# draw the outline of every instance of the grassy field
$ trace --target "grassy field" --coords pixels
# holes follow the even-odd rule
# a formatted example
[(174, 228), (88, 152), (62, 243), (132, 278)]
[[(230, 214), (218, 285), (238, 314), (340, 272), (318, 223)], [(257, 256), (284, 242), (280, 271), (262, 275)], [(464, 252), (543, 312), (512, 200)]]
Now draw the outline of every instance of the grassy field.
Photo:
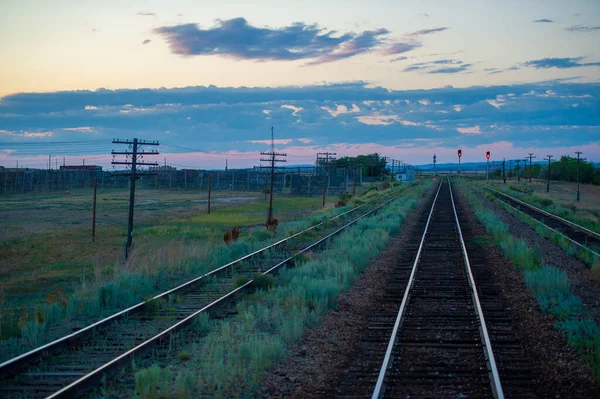
[[(18, 334), (17, 322), (27, 309), (43, 303), (47, 295), (63, 291), (68, 295), (77, 286), (88, 281), (105, 279), (125, 268), (136, 270), (152, 267), (169, 267), (190, 259), (200, 257), (211, 249), (223, 245), (223, 232), (236, 226), (242, 228), (242, 237), (250, 234), (265, 222), (268, 205), (261, 193), (214, 192), (211, 201), (211, 214), (207, 214), (207, 200), (205, 192), (141, 190), (136, 191), (134, 250), (128, 263), (123, 265), (123, 244), (126, 238), (129, 190), (98, 190), (96, 242), (91, 241), (92, 189), (81, 189), (64, 192), (41, 193), (0, 197), (0, 323), (0, 337)], [(321, 209), (321, 199), (313, 197), (281, 197), (274, 200), (274, 216), (281, 221), (300, 219)], [(328, 210), (335, 201), (330, 197)]]
[(546, 193), (546, 180), (534, 180), (530, 183), (523, 178), (519, 183), (516, 179), (508, 180), (505, 185), (500, 181), (490, 181), (491, 185), (511, 195), (536, 206), (541, 207), (549, 212), (554, 213), (599, 232), (600, 232), (600, 186), (584, 184), (580, 184), (580, 202), (576, 202), (576, 193), (577, 187), (576, 183), (551, 181), (550, 186), (550, 192)]

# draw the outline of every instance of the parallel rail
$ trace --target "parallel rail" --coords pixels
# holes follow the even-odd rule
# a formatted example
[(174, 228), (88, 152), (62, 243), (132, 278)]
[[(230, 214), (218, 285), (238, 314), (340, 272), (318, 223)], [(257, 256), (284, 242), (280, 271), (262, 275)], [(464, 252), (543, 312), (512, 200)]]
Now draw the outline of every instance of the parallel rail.
[(597, 249), (593, 249), (592, 247), (600, 248), (600, 234), (561, 217), (550, 213), (500, 191), (484, 185), (479, 186), (492, 192), (498, 201), (521, 213), (526, 214), (547, 228), (565, 237), (578, 247), (588, 251), (600, 258), (600, 254)]
[[(434, 199), (390, 338), (371, 398), (422, 395), (449, 395), (458, 397), (479, 396), (492, 396), (503, 399), (504, 393), (490, 338), (457, 214), (449, 180), (447, 186), (442, 182)], [(449, 193), (440, 192), (444, 185)], [(490, 380), (485, 384), (486, 373)], [(448, 201), (452, 206), (450, 215)], [(462, 263), (458, 258), (462, 253)]]
[[(140, 303), (78, 331), (1, 364), (0, 371), (0, 393), (16, 397), (68, 398), (78, 395), (100, 380), (103, 376), (117, 369), (134, 356), (168, 339), (172, 333), (188, 325), (200, 314), (208, 311), (230, 300), (248, 289), (254, 281), (250, 277), (245, 284), (235, 288), (232, 279), (235, 273), (250, 276), (256, 273), (266, 274), (274, 273), (304, 252), (313, 250), (358, 221), (374, 213), (397, 198), (393, 197), (378, 205), (370, 203), (364, 204), (245, 256), (156, 296), (147, 302)], [(331, 233), (315, 241), (311, 238), (307, 246), (305, 235), (332, 221), (347, 217), (360, 210), (364, 212)], [(282, 250), (283, 254), (272, 254), (274, 249)], [(271, 266), (265, 271), (265, 261), (270, 261)], [(270, 253), (270, 259), (264, 259)], [(224, 275), (225, 279), (217, 278)], [(159, 303), (158, 307), (151, 305)]]

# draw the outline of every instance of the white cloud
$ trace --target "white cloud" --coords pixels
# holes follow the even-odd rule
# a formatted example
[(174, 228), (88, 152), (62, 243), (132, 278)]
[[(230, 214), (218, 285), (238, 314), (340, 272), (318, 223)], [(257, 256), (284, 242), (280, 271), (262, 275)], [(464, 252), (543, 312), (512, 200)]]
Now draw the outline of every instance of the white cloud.
[(461, 128), (457, 128), (458, 131), (463, 134), (481, 134), (480, 126), (478, 124), (477, 126)]
[[(360, 112), (360, 108), (355, 104), (352, 104), (352, 108), (350, 109), (344, 105), (337, 105), (337, 108), (334, 110), (327, 107), (322, 107), (320, 108), (328, 112), (331, 116), (336, 117), (339, 115), (343, 114), (352, 113), (356, 113)], [(366, 105), (370, 105), (374, 102), (370, 101), (366, 101), (370, 104), (366, 104)]]
[(98, 108), (98, 107), (90, 105), (86, 105), (84, 109), (87, 110), (97, 110)]
[(388, 116), (378, 115), (365, 115), (356, 117), (357, 120), (362, 123), (368, 125), (390, 125), (399, 120), (397, 116), (392, 115)]
[(454, 105), (454, 107), (453, 107), (456, 112), (461, 112), (462, 108), (462, 105)]
[(298, 116), (298, 112), (299, 112), (304, 109), (301, 107), (297, 107), (293, 105), (281, 105), (281, 109), (282, 108), (293, 110), (292, 115), (294, 116)]
[(94, 130), (93, 128), (88, 126), (83, 126), (85, 127), (64, 128), (61, 130), (72, 131), (86, 132), (89, 133), (94, 132)]

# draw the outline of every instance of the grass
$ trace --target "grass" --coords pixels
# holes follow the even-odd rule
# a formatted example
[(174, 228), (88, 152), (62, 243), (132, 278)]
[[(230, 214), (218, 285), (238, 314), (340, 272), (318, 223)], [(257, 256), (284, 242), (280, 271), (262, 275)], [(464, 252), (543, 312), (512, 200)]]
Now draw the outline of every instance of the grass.
[(424, 187), (407, 194), (404, 200), (394, 202), (376, 215), (362, 220), (339, 236), (321, 254), (307, 254), (299, 258), (294, 268), (281, 269), (277, 279), (268, 278), (269, 284), (259, 283), (261, 289), (236, 305), (237, 315), (233, 318), (219, 322), (211, 321), (213, 327), (205, 338), (191, 352), (193, 357), (178, 369), (181, 380), (184, 374), (193, 382), (191, 391), (186, 391), (186, 397), (201, 397), (205, 395), (216, 398), (253, 397), (259, 394), (258, 387), (266, 370), (288, 355), (290, 346), (299, 341), (305, 329), (318, 323), (326, 312), (335, 307), (340, 293), (349, 288), (368, 264), (370, 260), (384, 248), (391, 234), (396, 233), (407, 214), (415, 205), (417, 199), (425, 191)]
[[(536, 299), (542, 311), (549, 313), (556, 320), (554, 327), (558, 329), (564, 333), (568, 344), (578, 349), (584, 358), (588, 361), (598, 380), (600, 380), (600, 330), (595, 322), (587, 315), (580, 298), (574, 295), (566, 273), (553, 265), (542, 265), (542, 261), (539, 248), (529, 248), (523, 239), (514, 237), (508, 233), (508, 229), (491, 210), (485, 209), (481, 200), (474, 195), (472, 190), (464, 190), (464, 182), (461, 186), (463, 193), (473, 208), (476, 216), (491, 236), (494, 244), (501, 248), (506, 258), (523, 272), (525, 284)], [(593, 273), (600, 274), (600, 264), (597, 260), (592, 267)], [(544, 229), (544, 235), (553, 235), (551, 231)]]
[[(89, 285), (119, 274), (124, 269), (129, 272), (149, 274), (147, 269), (179, 270), (181, 265), (203, 257), (214, 248), (222, 246), (223, 231), (235, 226), (246, 230), (246, 239), (251, 234), (258, 242), (270, 239), (270, 235), (254, 228), (264, 223), (267, 205), (259, 195), (241, 192), (244, 202), (224, 202), (236, 194), (217, 192), (212, 214), (206, 214), (206, 205), (193, 202), (206, 195), (196, 192), (164, 192), (153, 190), (139, 190), (137, 194), (133, 255), (126, 265), (122, 266), (123, 243), (125, 239), (128, 198), (128, 190), (99, 190), (97, 238), (93, 244), (90, 237), (91, 209), (91, 189), (74, 190), (68, 195), (62, 192), (16, 195), (0, 197), (0, 217), (3, 221), (0, 237), (0, 289), (6, 294), (0, 317), (0, 338), (17, 335), (19, 331), (15, 323), (27, 312), (31, 313), (31, 305), (43, 306), (45, 294), (62, 288), (72, 297), (84, 280)], [(326, 215), (332, 208), (321, 209), (320, 199), (308, 197), (283, 197), (274, 200), (274, 214), (283, 222), (305, 217), (317, 209), (319, 215)]]

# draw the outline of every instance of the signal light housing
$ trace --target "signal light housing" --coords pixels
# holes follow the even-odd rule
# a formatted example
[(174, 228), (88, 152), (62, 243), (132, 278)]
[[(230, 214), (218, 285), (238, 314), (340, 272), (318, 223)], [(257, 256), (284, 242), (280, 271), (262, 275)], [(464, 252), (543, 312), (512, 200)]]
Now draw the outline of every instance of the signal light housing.
[(462, 151), (460, 148), (458, 151), (458, 157), (461, 157), (462, 155)]
[(489, 159), (490, 157), (490, 153), (488, 150), (486, 153), (486, 158)]

